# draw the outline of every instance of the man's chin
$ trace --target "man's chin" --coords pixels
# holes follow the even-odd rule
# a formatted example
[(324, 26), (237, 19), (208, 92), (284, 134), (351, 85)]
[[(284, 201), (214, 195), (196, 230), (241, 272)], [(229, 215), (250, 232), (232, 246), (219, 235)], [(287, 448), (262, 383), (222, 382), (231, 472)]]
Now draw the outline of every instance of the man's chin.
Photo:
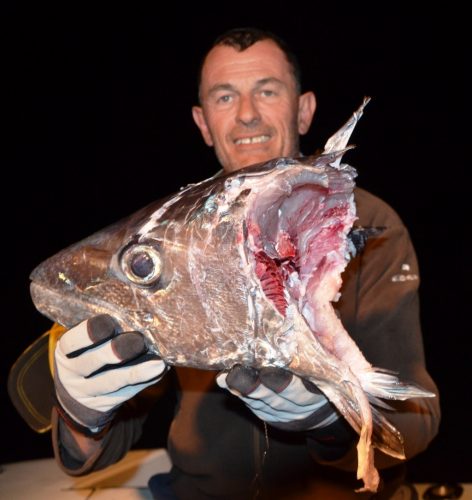
[(258, 152), (249, 152), (241, 154), (234, 155), (231, 159), (231, 164), (227, 170), (228, 171), (235, 171), (252, 165), (269, 161), (277, 156), (275, 153), (268, 151), (262, 151)]

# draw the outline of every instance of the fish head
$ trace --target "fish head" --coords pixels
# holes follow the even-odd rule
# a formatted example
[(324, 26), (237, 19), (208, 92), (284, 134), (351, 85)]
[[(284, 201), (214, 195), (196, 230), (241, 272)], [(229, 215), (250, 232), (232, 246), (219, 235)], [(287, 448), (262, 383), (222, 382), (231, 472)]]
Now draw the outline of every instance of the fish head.
[[(82, 240), (67, 247), (38, 265), (30, 275), (31, 282), (30, 289), (33, 302), (38, 310), (51, 319), (69, 328), (96, 314), (107, 313), (113, 315), (127, 330), (133, 325), (145, 322), (148, 317), (141, 292), (149, 292), (150, 286), (155, 284), (154, 276), (162, 274), (161, 263), (156, 242), (149, 242), (148, 246), (144, 246), (141, 254), (136, 253), (133, 243), (138, 228), (149, 212), (154, 212), (153, 204), (132, 215), (101, 230)], [(136, 274), (135, 281), (141, 280), (143, 285), (133, 287), (128, 277), (134, 270)], [(131, 261), (128, 268), (125, 263)], [(134, 262), (130, 256), (134, 255)], [(118, 265), (121, 260), (123, 265)]]
[[(312, 328), (314, 320), (310, 303), (319, 287), (314, 283), (329, 266), (344, 267), (347, 245), (345, 239), (355, 217), (352, 192), (354, 185), (355, 170), (346, 165), (334, 168), (330, 165), (342, 152), (301, 159), (281, 158), (188, 186), (172, 196), (157, 202), (65, 249), (40, 264), (31, 274), (31, 295), (36, 308), (51, 319), (69, 328), (95, 314), (106, 313), (116, 318), (124, 330), (136, 330), (144, 333), (153, 349), (170, 364), (220, 369), (237, 364), (286, 366), (292, 357), (291, 332), (297, 327)], [(341, 285), (340, 278), (329, 284), (325, 282), (323, 292), (333, 299)]]

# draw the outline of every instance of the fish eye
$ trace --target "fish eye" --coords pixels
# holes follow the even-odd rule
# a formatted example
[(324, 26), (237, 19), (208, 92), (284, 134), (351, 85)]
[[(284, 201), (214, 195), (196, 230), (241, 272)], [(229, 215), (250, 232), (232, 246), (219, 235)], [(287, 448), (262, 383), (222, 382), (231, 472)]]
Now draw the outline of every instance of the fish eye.
[(140, 285), (152, 285), (159, 279), (162, 269), (162, 260), (158, 250), (152, 246), (143, 244), (134, 244), (123, 251), (120, 260), (121, 267), (123, 272), (128, 279), (134, 283)]

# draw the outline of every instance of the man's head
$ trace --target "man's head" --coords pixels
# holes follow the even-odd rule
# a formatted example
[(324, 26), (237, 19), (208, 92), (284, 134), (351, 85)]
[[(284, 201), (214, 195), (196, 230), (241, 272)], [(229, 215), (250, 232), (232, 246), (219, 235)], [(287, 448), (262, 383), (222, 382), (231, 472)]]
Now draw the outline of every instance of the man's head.
[(314, 94), (310, 92), (301, 95), (298, 64), (295, 57), (287, 48), (284, 42), (271, 33), (253, 29), (237, 29), (226, 33), (218, 38), (204, 59), (201, 70), (199, 93), (201, 105), (192, 108), (194, 119), (207, 145), (215, 147), (215, 152), (225, 171), (234, 171), (249, 165), (283, 156), (295, 156), (299, 154), (299, 135), (308, 132), (316, 105)]

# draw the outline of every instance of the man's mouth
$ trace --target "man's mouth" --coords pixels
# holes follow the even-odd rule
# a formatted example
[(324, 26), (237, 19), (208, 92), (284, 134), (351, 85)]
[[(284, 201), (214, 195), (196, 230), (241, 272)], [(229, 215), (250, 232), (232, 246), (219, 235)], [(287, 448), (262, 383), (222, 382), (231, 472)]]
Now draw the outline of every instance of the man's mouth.
[(249, 137), (245, 137), (236, 139), (234, 142), (237, 146), (238, 145), (261, 144), (266, 142), (269, 141), (270, 137), (269, 135), (256, 135), (258, 136)]

